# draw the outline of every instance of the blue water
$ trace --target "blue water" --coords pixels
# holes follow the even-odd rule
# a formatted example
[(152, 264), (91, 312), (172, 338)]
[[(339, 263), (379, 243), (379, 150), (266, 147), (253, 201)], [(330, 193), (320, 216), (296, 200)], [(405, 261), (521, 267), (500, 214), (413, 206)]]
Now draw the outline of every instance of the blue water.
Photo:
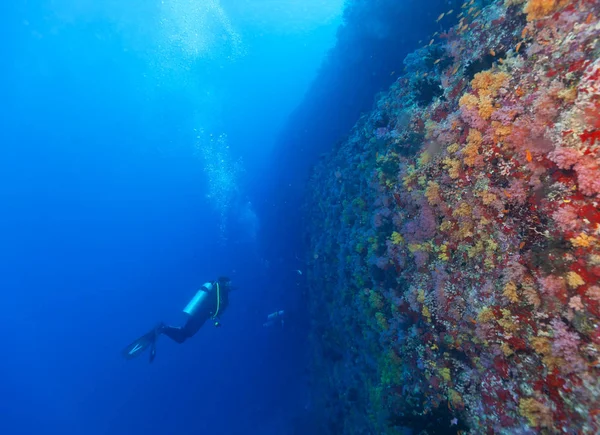
[[(299, 264), (262, 255), (261, 240), (270, 237), (254, 207), (264, 174), (268, 171), (278, 131), (310, 84), (326, 51), (333, 45), (341, 8), (308, 3), (315, 10), (304, 18), (268, 7), (268, 2), (192, 2), (186, 1), (76, 2), (66, 1), (21, 1), (2, 16), (3, 35), (1, 83), (0, 234), (0, 327), (3, 331), (0, 366), (0, 433), (5, 434), (281, 434), (298, 425), (308, 401), (304, 370), (305, 346), (301, 322), (288, 324), (284, 331), (263, 329), (264, 316), (276, 309), (301, 309)], [(206, 325), (193, 339), (180, 346), (161, 336), (155, 363), (148, 364), (147, 355), (125, 362), (121, 349), (160, 320), (182, 325), (182, 309), (202, 282), (227, 274), (238, 288), (219, 329)]]
[[(304, 310), (303, 251), (301, 219), (302, 190), (310, 165), (344, 135), (363, 111), (369, 109), (375, 93), (390, 85), (405, 56), (430, 29), (422, 28), (449, 2), (435, 0), (426, 11), (416, 2), (383, 1), (369, 16), (348, 16), (349, 25), (341, 31), (343, 1), (137, 0), (128, 1), (39, 0), (1, 6), (0, 91), (0, 327), (3, 331), (0, 364), (0, 434), (54, 434), (281, 434), (310, 433), (311, 406), (306, 368), (308, 324)], [(155, 363), (148, 364), (147, 355), (125, 362), (120, 349), (161, 320), (178, 325), (184, 321), (181, 311), (201, 283), (228, 274), (237, 286), (219, 329), (207, 325), (192, 339), (180, 346), (161, 336)], [(262, 328), (267, 313), (283, 308), (296, 314), (283, 330)], [(404, 20), (402, 26), (380, 24), (386, 20)]]

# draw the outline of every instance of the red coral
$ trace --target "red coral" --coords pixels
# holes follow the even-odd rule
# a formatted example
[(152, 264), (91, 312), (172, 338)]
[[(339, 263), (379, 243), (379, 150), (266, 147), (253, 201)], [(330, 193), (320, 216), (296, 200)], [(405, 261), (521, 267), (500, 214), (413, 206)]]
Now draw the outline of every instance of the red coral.
[(591, 142), (591, 146), (595, 144), (596, 140), (600, 140), (600, 130), (589, 131), (585, 130), (583, 134), (580, 135), (580, 138), (584, 144), (586, 142), (589, 140)]

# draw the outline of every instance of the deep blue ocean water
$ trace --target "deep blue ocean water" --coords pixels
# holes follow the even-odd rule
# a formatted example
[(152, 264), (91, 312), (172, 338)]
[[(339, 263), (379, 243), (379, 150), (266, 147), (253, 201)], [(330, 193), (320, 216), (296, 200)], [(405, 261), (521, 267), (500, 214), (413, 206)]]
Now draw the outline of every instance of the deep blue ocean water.
[[(300, 225), (301, 188), (308, 164), (350, 126), (378, 92), (394, 79), (390, 71), (419, 38), (417, 30), (405, 26), (402, 34), (372, 23), (362, 53), (356, 40), (352, 57), (326, 56), (340, 38), (347, 43), (353, 39), (337, 30), (342, 20), (342, 1), (190, 0), (141, 1), (25, 0), (2, 6), (0, 142), (0, 327), (3, 332), (0, 356), (0, 434), (54, 434), (277, 434), (310, 433), (310, 405), (306, 368), (306, 321), (303, 317), (303, 257)], [(203, 282), (228, 274), (238, 288), (218, 330), (209, 324), (182, 346), (160, 337), (156, 362), (148, 364), (147, 355), (125, 362), (120, 349), (159, 321), (182, 324), (182, 309)], [(297, 314), (283, 329), (263, 329), (264, 316), (280, 308)], [(369, 50), (379, 39), (392, 44), (368, 66)], [(427, 18), (447, 5), (433, 1)], [(312, 126), (327, 126), (318, 142)], [(343, 89), (359, 89), (350, 95)]]

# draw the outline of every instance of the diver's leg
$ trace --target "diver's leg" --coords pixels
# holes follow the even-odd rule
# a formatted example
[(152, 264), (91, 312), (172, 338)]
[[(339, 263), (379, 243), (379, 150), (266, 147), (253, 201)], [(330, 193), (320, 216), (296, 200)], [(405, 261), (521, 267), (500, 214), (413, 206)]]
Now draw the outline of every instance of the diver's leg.
[(183, 343), (189, 338), (196, 334), (203, 324), (205, 319), (198, 316), (196, 317), (190, 317), (187, 321), (183, 327), (176, 327), (164, 325), (161, 325), (158, 331), (163, 334), (167, 336), (174, 341), (178, 343)]
[(193, 316), (195, 317), (190, 317), (186, 323), (183, 328), (188, 338), (190, 338), (195, 335), (205, 322), (206, 318), (203, 316)]
[(178, 343), (183, 343), (188, 337), (187, 333), (184, 327), (180, 327), (166, 326), (166, 325), (160, 328), (160, 332), (168, 337), (174, 341)]

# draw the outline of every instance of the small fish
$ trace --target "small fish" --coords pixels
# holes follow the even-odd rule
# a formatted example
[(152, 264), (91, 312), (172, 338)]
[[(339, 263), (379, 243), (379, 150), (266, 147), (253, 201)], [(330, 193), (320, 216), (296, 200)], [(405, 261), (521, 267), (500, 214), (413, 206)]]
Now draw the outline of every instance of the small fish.
[(519, 246), (520, 251), (522, 248), (523, 250), (524, 245), (525, 247), (525, 242), (521, 242)]
[(442, 59), (438, 59), (434, 61), (434, 65), (440, 62), (441, 60)]
[(526, 156), (526, 160), (529, 162), (533, 161), (532, 160), (532, 156), (529, 150), (525, 150)]
[(469, 6), (471, 6), (473, 4), (475, 0), (471, 0), (468, 5)]
[(457, 65), (454, 69), (452, 73), (452, 75), (455, 75), (459, 69), (459, 65)]
[(395, 71), (392, 71), (390, 74), (390, 76), (393, 76), (395, 73)]
[(295, 272), (299, 275), (303, 275), (303, 272), (300, 270), (296, 270)]
[(441, 13), (443, 14), (440, 14), (436, 20), (436, 22), (439, 22), (445, 15), (445, 13)]
[(515, 48), (515, 52), (517, 52), (518, 53), (521, 46), (522, 45), (522, 41), (521, 41), (519, 42), (518, 42)]
[(521, 38), (524, 38), (528, 32), (528, 28), (526, 27), (524, 28), (523, 29), (523, 30), (521, 34)]
[(463, 16), (463, 12), (461, 12), (456, 16), (459, 18), (461, 18)]
[(489, 50), (490, 55), (494, 56), (495, 58), (496, 54), (495, 51), (492, 49)]
[(431, 39), (428, 45), (431, 46), (433, 44), (434, 40), (435, 39)]

